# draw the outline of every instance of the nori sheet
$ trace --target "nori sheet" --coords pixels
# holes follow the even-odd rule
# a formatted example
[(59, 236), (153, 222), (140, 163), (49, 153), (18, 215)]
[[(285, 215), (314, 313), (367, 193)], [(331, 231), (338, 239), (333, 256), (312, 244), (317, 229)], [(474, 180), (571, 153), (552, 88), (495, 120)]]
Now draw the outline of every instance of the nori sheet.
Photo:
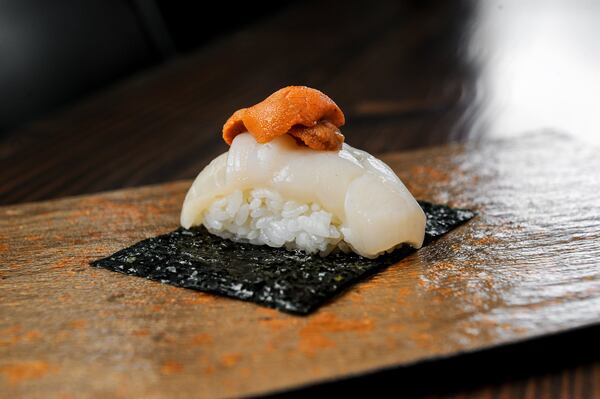
[[(187, 288), (245, 300), (291, 313), (304, 315), (310, 313), (353, 283), (397, 262), (415, 250), (406, 246), (374, 259), (366, 259), (355, 254), (333, 253), (326, 257), (278, 248), (237, 243), (212, 235), (203, 227), (188, 229), (181, 228), (163, 235), (141, 241), (110, 256), (90, 263), (94, 266)], [(475, 212), (419, 201), (427, 216), (425, 245), (475, 216)]]

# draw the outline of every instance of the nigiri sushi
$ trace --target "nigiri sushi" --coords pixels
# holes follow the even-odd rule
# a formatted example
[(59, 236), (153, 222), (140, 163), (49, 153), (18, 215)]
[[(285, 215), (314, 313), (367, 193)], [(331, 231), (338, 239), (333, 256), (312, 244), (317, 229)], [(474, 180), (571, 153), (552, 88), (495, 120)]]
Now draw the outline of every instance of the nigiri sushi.
[(420, 249), (424, 238), (426, 217), (418, 203), (394, 172), (383, 162), (364, 151), (352, 147), (346, 143), (339, 129), (345, 122), (343, 113), (333, 101), (320, 91), (302, 86), (290, 86), (277, 91), (259, 104), (236, 111), (223, 126), (223, 138), (230, 148), (211, 162), (198, 175), (186, 195), (181, 212), (181, 225), (185, 228), (202, 225), (212, 234), (235, 241), (326, 255), (335, 250), (352, 251), (364, 257), (374, 258), (404, 244)]

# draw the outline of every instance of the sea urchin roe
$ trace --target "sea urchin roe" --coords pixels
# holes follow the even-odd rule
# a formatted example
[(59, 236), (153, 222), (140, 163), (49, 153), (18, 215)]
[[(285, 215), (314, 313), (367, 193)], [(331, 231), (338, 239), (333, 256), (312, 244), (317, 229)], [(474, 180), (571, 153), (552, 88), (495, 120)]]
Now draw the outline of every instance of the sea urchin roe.
[(277, 91), (261, 102), (251, 107), (238, 110), (228, 119), (223, 128), (223, 138), (229, 145), (238, 134), (248, 131), (258, 143), (266, 143), (279, 136), (289, 134), (296, 138), (311, 148), (317, 150), (339, 150), (343, 144), (344, 138), (338, 128), (344, 124), (345, 118), (340, 108), (327, 96), (318, 90), (303, 86), (289, 86)]
[(310, 148), (317, 150), (337, 150), (341, 148), (344, 141), (344, 137), (341, 133), (337, 126), (328, 121), (319, 121), (316, 125), (309, 127), (298, 125), (291, 128), (287, 133), (301, 141)]

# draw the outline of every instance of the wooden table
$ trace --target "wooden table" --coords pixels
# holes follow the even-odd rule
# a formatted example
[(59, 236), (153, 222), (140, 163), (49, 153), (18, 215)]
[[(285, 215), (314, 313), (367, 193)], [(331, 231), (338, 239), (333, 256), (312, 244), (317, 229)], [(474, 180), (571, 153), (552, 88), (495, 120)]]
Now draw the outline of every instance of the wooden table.
[[(376, 2), (367, 10), (355, 4), (342, 9), (332, 3), (310, 3), (295, 5), (270, 18), (212, 42), (195, 53), (129, 79), (75, 105), (2, 136), (0, 140), (0, 203), (5, 205), (193, 177), (208, 160), (226, 149), (219, 136), (221, 124), (234, 109), (256, 102), (275, 89), (288, 84), (305, 84), (319, 88), (333, 97), (346, 112), (348, 123), (343, 130), (349, 143), (374, 153), (392, 152), (454, 141), (472, 140), (539, 127), (553, 127), (583, 136), (600, 127), (591, 115), (587, 93), (564, 76), (564, 92), (573, 96), (555, 112), (544, 106), (544, 86), (525, 87), (525, 92), (542, 94), (529, 102), (543, 105), (539, 110), (526, 109), (531, 119), (525, 120), (518, 114), (520, 104), (502, 94), (532, 81), (538, 75), (523, 75), (530, 79), (502, 82), (502, 61), (519, 59), (506, 48), (501, 31), (489, 34), (503, 24), (522, 33), (522, 19), (530, 10), (520, 11), (512, 1), (494, 8), (463, 3), (425, 5)], [(398, 375), (410, 376), (406, 392), (419, 396), (441, 393), (444, 397), (532, 397), (550, 395), (556, 397), (589, 397), (599, 395), (600, 365), (596, 342), (597, 330), (588, 330), (457, 360), (392, 371), (362, 380), (371, 383), (393, 382)], [(598, 70), (598, 57), (589, 56), (577, 64), (564, 66), (566, 71), (584, 78), (586, 70)], [(526, 52), (520, 52), (523, 70), (533, 69), (541, 74), (554, 64), (527, 65)], [(553, 44), (555, 53), (572, 42), (590, 40), (581, 34)], [(569, 15), (582, 16), (589, 11), (569, 8), (564, 21), (581, 21)], [(541, 9), (546, 17), (562, 13), (559, 7)], [(546, 33), (533, 19), (527, 25)], [(567, 120), (563, 111), (567, 107), (575, 117)], [(437, 386), (427, 383), (432, 375), (436, 375)], [(4, 338), (20, 334), (3, 330)], [(314, 15), (325, 15), (327, 23)], [(599, 82), (587, 80), (592, 87)]]

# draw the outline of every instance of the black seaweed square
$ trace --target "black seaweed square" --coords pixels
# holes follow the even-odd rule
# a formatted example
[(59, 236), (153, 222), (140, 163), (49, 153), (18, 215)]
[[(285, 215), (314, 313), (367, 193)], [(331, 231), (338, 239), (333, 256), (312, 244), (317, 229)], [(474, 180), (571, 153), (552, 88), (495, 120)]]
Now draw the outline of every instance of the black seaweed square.
[[(202, 227), (188, 230), (181, 228), (167, 234), (141, 241), (108, 257), (92, 262), (93, 266), (142, 277), (186, 288), (223, 295), (248, 301), (296, 314), (308, 314), (349, 286), (363, 278), (397, 262), (415, 250), (406, 246), (373, 260), (364, 258), (355, 254), (333, 253), (326, 257), (264, 246), (236, 243), (211, 235)], [(475, 216), (475, 212), (419, 201), (427, 216), (425, 245)]]

